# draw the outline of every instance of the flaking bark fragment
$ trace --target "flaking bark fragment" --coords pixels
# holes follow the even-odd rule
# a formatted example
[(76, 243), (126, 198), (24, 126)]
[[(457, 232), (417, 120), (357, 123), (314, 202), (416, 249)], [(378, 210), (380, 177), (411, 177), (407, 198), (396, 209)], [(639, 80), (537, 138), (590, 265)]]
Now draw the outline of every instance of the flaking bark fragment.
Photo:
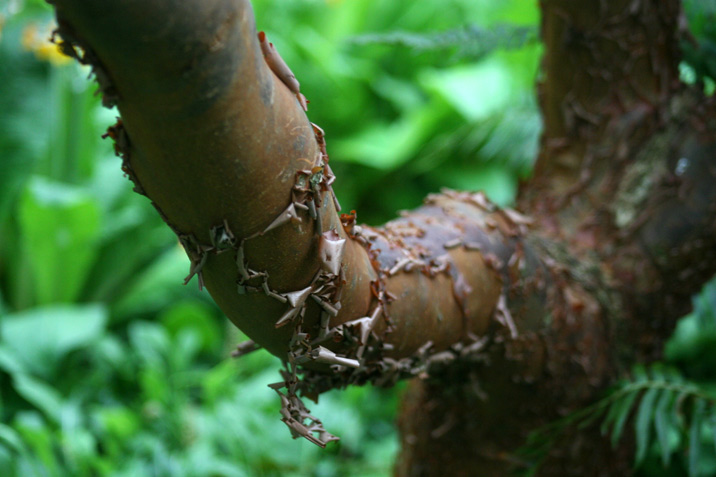
[(232, 351), (231, 356), (235, 358), (239, 358), (246, 355), (251, 353), (261, 348), (261, 346), (251, 340), (248, 340), (238, 344), (236, 350)]
[(258, 36), (261, 50), (266, 63), (273, 72), (292, 93), (294, 93), (304, 111), (307, 111), (307, 101), (305, 97), (300, 91), (300, 84), (291, 70), (279, 54), (274, 45), (267, 40), (264, 31), (259, 31)]
[(342, 239), (333, 229), (322, 234), (319, 243), (319, 254), (323, 268), (334, 275), (339, 275), (346, 243), (346, 239)]

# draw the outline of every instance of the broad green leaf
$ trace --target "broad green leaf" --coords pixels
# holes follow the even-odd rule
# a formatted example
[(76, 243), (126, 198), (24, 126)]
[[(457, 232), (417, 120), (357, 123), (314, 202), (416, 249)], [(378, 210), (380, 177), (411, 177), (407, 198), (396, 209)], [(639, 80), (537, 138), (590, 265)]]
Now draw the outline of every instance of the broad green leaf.
[(19, 475), (26, 475), (61, 476), (62, 474), (60, 466), (55, 453), (56, 434), (47, 424), (39, 412), (32, 410), (17, 413), (12, 423), (12, 425), (21, 436), (28, 449), (28, 459), (23, 461), (26, 472)]
[(154, 369), (159, 372), (164, 372), (167, 364), (166, 358), (171, 352), (171, 342), (166, 331), (162, 326), (155, 323), (145, 322), (135, 322), (130, 325), (129, 330), (129, 335), (131, 344), (141, 360), (143, 366)]
[(130, 182), (127, 178), (122, 176), (117, 157), (103, 159), (98, 165), (90, 190), (100, 206), (105, 218), (101, 233), (101, 246), (83, 291), (82, 298), (94, 301), (116, 301), (142, 276), (153, 262), (160, 260), (164, 252), (177, 243), (176, 237), (152, 208), (147, 207), (146, 199), (132, 192)]
[[(438, 95), (447, 102), (467, 120), (473, 120), (483, 119), (505, 108), (508, 103), (513, 96), (515, 89), (513, 83), (514, 77), (510, 75), (506, 65), (497, 56), (492, 56), (487, 59), (472, 65), (444, 70), (426, 71), (420, 79), (422, 84), (433, 93)], [(473, 93), (480, 90), (480, 94)]]
[(221, 346), (221, 330), (215, 317), (207, 306), (195, 301), (184, 301), (175, 305), (162, 313), (159, 319), (164, 325), (171, 336), (176, 339), (180, 333), (188, 331), (196, 335), (199, 339), (199, 344), (202, 350), (206, 352), (211, 352)]
[(46, 162), (42, 170), (47, 176), (58, 181), (77, 182), (91, 177), (98, 154), (109, 152), (110, 146), (106, 141), (102, 141), (94, 120), (94, 113), (100, 106), (100, 100), (94, 93), (95, 88), (86, 80), (87, 70), (72, 62), (67, 65), (50, 68), (49, 85), (51, 91), (50, 100), (47, 106), (47, 113), (50, 117), (52, 126), (49, 130), (50, 142), (46, 155)]
[(54, 182), (36, 176), (29, 183), (22, 196), (19, 212), (23, 254), (33, 273), (37, 304), (46, 304), (54, 302), (71, 302), (79, 296), (86, 277), (97, 253), (97, 244), (100, 233), (100, 211), (93, 199), (80, 188)]
[(635, 465), (639, 465), (645, 458), (651, 439), (652, 417), (654, 413), (656, 400), (660, 395), (660, 388), (652, 387), (647, 390), (642, 397), (636, 417), (635, 425), (636, 449)]
[[(45, 150), (48, 141), (46, 132), (51, 124), (50, 119), (46, 113), (47, 104), (50, 98), (47, 86), (47, 77), (48, 69), (23, 52), (17, 45), (21, 32), (21, 26), (17, 24), (2, 25), (0, 45), (0, 112), (0, 199), (0, 230), (5, 221), (24, 183)], [(0, 2), (0, 10), (5, 4), (9, 5), (16, 2)], [(1, 249), (7, 244), (1, 244)]]
[(453, 113), (452, 108), (442, 101), (437, 101), (428, 107), (416, 110), (389, 124), (377, 122), (365, 128), (347, 140), (337, 140), (332, 143), (333, 149), (341, 159), (356, 162), (383, 171), (394, 169), (410, 160), (419, 151), (423, 148), (425, 143), (435, 132), (441, 121)]
[(175, 373), (175, 379), (174, 384), (180, 386), (192, 386), (196, 384), (201, 380), (198, 377), (206, 371), (192, 368), (196, 361), (196, 357), (201, 348), (201, 343), (202, 337), (193, 329), (181, 329), (178, 333), (172, 340), (172, 346), (175, 350), (167, 356), (171, 372)]
[(158, 312), (191, 295), (200, 296), (198, 290), (195, 277), (184, 287), (180, 286), (189, 269), (189, 260), (178, 242), (150, 264), (134, 281), (127, 292), (112, 306), (112, 315), (126, 319), (137, 313), (145, 313)]
[(26, 372), (25, 366), (22, 361), (12, 349), (0, 342), (0, 369), (1, 369), (10, 374)]
[(60, 416), (62, 405), (62, 398), (56, 390), (47, 384), (26, 374), (17, 374), (13, 376), (13, 385), (18, 394), (44, 413), (46, 417), (56, 424), (60, 422)]
[(122, 340), (116, 335), (110, 335), (108, 334), (103, 336), (96, 342), (92, 348), (94, 362), (99, 370), (104, 371), (106, 374), (111, 375), (117, 379), (125, 379), (132, 380), (135, 373), (135, 369), (133, 361), (128, 359), (131, 352), (126, 342)]
[(73, 350), (91, 344), (103, 334), (107, 320), (107, 313), (105, 308), (97, 303), (87, 305), (59, 305), (36, 308), (4, 316), (0, 322), (0, 336), (4, 346), (20, 359), (22, 363), (35, 373), (46, 376), (55, 369), (63, 355)]
[[(126, 227), (121, 230), (116, 229), (103, 234), (102, 246), (83, 290), (82, 298), (92, 301), (118, 302), (149, 269), (156, 262), (161, 261), (163, 254), (172, 248), (177, 244), (176, 237), (166, 225), (155, 215), (153, 210), (147, 210), (154, 215), (136, 213), (132, 208), (128, 207), (121, 210), (122, 216), (114, 210), (108, 214), (108, 219), (113, 222), (127, 219), (127, 215), (135, 215), (131, 220), (138, 220), (138, 223), (125, 223)], [(183, 271), (174, 276), (175, 284), (180, 282), (187, 271)], [(128, 241), (128, 237), (134, 238)], [(147, 205), (142, 203), (143, 208)]]
[(202, 399), (207, 405), (212, 406), (220, 401), (221, 397), (227, 394), (238, 381), (238, 366), (236, 360), (224, 360), (203, 374), (201, 382), (202, 390)]

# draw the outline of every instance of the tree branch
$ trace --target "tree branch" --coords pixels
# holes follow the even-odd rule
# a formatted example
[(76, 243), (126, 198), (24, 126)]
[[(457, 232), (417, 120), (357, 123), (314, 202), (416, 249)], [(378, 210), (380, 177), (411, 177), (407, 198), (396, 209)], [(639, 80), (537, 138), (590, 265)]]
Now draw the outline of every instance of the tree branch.
[[(544, 77), (539, 89), (545, 128), (534, 178), (521, 189), (520, 206), (545, 225), (544, 232), (568, 243), (575, 256), (597, 255), (605, 277), (615, 287), (621, 289), (625, 306), (634, 307), (633, 316), (651, 316), (664, 326), (645, 325), (634, 331), (633, 338), (645, 336), (654, 344), (644, 354), (653, 357), (675, 320), (689, 310), (691, 297), (716, 270), (714, 228), (716, 213), (711, 205), (716, 197), (716, 170), (709, 164), (716, 144), (713, 140), (715, 101), (679, 82), (680, 41), (687, 33), (679, 1), (636, 0), (571, 2), (563, 0), (542, 0), (542, 36), (547, 51), (543, 60)], [(661, 339), (653, 337), (653, 329), (660, 329)]]
[[(139, 192), (147, 195), (184, 244), (193, 263), (192, 272), (200, 275), (214, 298), (231, 319), (254, 340), (285, 359), (292, 327), (275, 327), (301, 317), (314, 345), (327, 343), (329, 329), (334, 334), (350, 328), (364, 337), (355, 341), (347, 337), (330, 347), (342, 353), (365, 355), (371, 333), (376, 337), (376, 358), (409, 359), (430, 341), (435, 352), (455, 344), (475, 341), (485, 334), (502, 314), (510, 335), (535, 326), (521, 323), (521, 314), (508, 313), (502, 293), (512, 278), (544, 271), (537, 254), (521, 238), (529, 221), (516, 213), (497, 209), (480, 195), (450, 193), (431, 197), (424, 207), (380, 229), (354, 227), (355, 216), (346, 215), (340, 223), (326, 183), (329, 169), (322, 169), (321, 134), (317, 137), (291, 90), (268, 68), (261, 55), (248, 2), (219, 2), (175, 5), (171, 2), (84, 2), (56, 1), (61, 36), (84, 51), (76, 53), (93, 67), (107, 102), (117, 102), (123, 120), (110, 130), (124, 161), (124, 168)], [(313, 220), (309, 208), (318, 204), (320, 220)], [(339, 259), (325, 257), (332, 246)], [(546, 288), (548, 281), (542, 277), (538, 288)]]
[[(483, 195), (448, 191), (429, 197), (422, 207), (380, 228), (357, 227), (354, 214), (339, 215), (323, 133), (306, 119), (299, 89), (265, 43), (262, 53), (248, 0), (185, 1), (55, 0), (64, 49), (92, 65), (107, 104), (116, 103), (123, 119), (108, 131), (138, 192), (147, 195), (186, 248), (192, 269), (227, 316), (251, 338), (287, 363), (282, 382), (272, 386), (281, 394), (283, 419), (295, 434), (323, 445), (332, 438), (296, 397), (298, 390), (313, 398), (325, 389), (370, 381), (388, 385), (403, 377), (420, 376), (429, 383), (416, 386), (417, 408), (434, 398), (444, 404), (409, 425), (424, 431), (413, 455), (424, 455), (441, 435), (452, 434), (438, 446), (447, 457), (480, 421), (493, 426), (469, 437), (475, 444), (491, 443), (477, 459), (485, 469), (523, 440), (525, 432), (593, 398), (617, 372), (622, 356), (658, 348), (695, 284), (714, 272), (713, 260), (700, 268), (691, 267), (714, 243), (712, 139), (679, 126), (702, 123), (705, 131), (714, 131), (706, 113), (685, 124), (681, 119), (697, 107), (676, 84), (675, 2), (642, 1), (576, 4), (565, 0), (544, 1), (543, 33), (547, 49), (542, 99), (546, 128), (535, 180), (522, 190), (521, 203), (537, 220), (493, 206)], [(659, 329), (647, 332), (650, 342), (624, 352), (647, 325), (638, 313), (667, 303)], [(666, 294), (673, 271), (697, 270), (684, 290)], [(659, 223), (676, 212), (683, 213), (669, 234), (659, 234)], [(469, 409), (476, 396), (494, 396), (489, 408)], [(679, 244), (686, 238), (702, 242), (689, 248)], [(635, 183), (648, 192), (635, 196)], [(494, 464), (498, 476), (507, 464)], [(677, 199), (660, 200), (675, 191)]]

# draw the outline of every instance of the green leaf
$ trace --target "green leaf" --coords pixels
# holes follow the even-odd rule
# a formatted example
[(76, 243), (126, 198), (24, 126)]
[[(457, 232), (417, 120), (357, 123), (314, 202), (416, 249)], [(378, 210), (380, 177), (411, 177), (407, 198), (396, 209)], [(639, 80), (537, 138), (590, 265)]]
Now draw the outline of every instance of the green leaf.
[(682, 405), (687, 401), (690, 395), (688, 391), (681, 390), (674, 401), (671, 409), (671, 413), (674, 422), (679, 423), (683, 423), (682, 409)]
[(19, 220), (22, 239), (23, 254), (33, 273), (36, 298), (37, 304), (46, 304), (54, 302), (73, 302), (79, 295), (86, 277), (97, 253), (97, 242), (100, 235), (100, 211), (93, 199), (80, 188), (54, 182), (38, 177), (31, 179), (22, 197), (19, 208)]
[[(452, 105), (455, 110), (467, 120), (473, 120), (483, 119), (505, 108), (510, 100), (514, 98), (515, 85), (514, 78), (510, 73), (507, 65), (499, 57), (491, 57), (486, 60), (472, 65), (452, 68), (448, 70), (440, 70), (428, 71), (420, 78), (421, 82), (425, 87), (448, 103)], [(470, 94), (475, 91), (481, 91), (480, 95)]]
[(92, 475), (88, 468), (93, 467), (98, 458), (97, 453), (97, 440), (93, 434), (87, 429), (83, 427), (73, 427), (75, 428), (65, 430), (62, 435), (62, 448), (67, 462), (67, 466), (71, 469), (71, 473), (75, 475)]
[[(22, 50), (15, 38), (20, 36), (17, 27), (4, 25), (0, 47), (0, 85), (0, 112), (0, 151), (2, 151), (0, 162), (0, 227), (12, 209), (13, 204), (36, 163), (47, 147), (48, 136), (45, 132), (52, 124), (46, 112), (50, 94), (46, 85), (47, 69), (41, 66)], [(14, 2), (1, 2), (0, 11), (6, 5), (12, 5)]]
[(713, 440), (714, 445), (716, 448), (716, 408), (715, 409), (712, 405), (712, 411), (713, 413), (710, 418), (710, 423)]
[(612, 407), (608, 416), (611, 415), (614, 422), (611, 432), (611, 438), (612, 446), (616, 448), (622, 434), (626, 422), (632, 409), (633, 404), (640, 392), (638, 391), (633, 391), (627, 393), (612, 404)]
[(101, 426), (103, 431), (113, 438), (122, 441), (129, 439), (134, 434), (139, 431), (141, 425), (139, 416), (134, 410), (123, 407), (113, 407), (109, 408), (99, 408), (96, 416)]
[(48, 418), (56, 424), (60, 422), (60, 417), (62, 405), (62, 398), (56, 390), (47, 384), (26, 374), (17, 374), (13, 376), (13, 385), (18, 394), (44, 413)]
[(49, 375), (56, 367), (63, 356), (72, 350), (91, 344), (103, 334), (108, 316), (105, 308), (97, 303), (87, 305), (58, 305), (37, 308), (4, 316), (0, 322), (0, 336), (4, 342), (3, 346), (10, 350), (30, 370), (43, 376)]
[(537, 30), (532, 27), (521, 27), (509, 24), (503, 24), (485, 28), (474, 25), (470, 25), (457, 29), (434, 33), (414, 33), (397, 31), (381, 34), (367, 34), (352, 38), (352, 42), (356, 44), (376, 44), (398, 46), (418, 51), (433, 50), (447, 50), (442, 53), (446, 54), (457, 48), (457, 56), (461, 58), (468, 57), (475, 59), (480, 59), (495, 50), (520, 48), (527, 44), (537, 42)]
[(130, 326), (129, 331), (130, 342), (139, 355), (143, 365), (158, 372), (164, 372), (167, 365), (166, 358), (171, 352), (171, 342), (165, 329), (156, 323), (144, 322), (135, 322)]
[(159, 312), (163, 309), (192, 294), (198, 295), (198, 289), (195, 283), (196, 277), (185, 287), (180, 287), (181, 279), (186, 276), (190, 263), (178, 242), (174, 247), (168, 250), (155, 260), (146, 268), (142, 272), (131, 285), (128, 291), (112, 306), (112, 315), (121, 317), (126, 319), (138, 313), (144, 313)]
[(696, 398), (694, 402), (694, 408), (691, 421), (689, 433), (689, 439), (688, 458), (689, 464), (688, 468), (690, 477), (698, 477), (699, 464), (701, 453), (701, 429), (703, 416), (707, 403), (704, 399)]
[(122, 340), (117, 336), (108, 334), (103, 336), (93, 345), (92, 349), (93, 361), (96, 365), (97, 369), (104, 374), (113, 376), (117, 379), (121, 379), (132, 380), (136, 372), (133, 361), (129, 359), (130, 351), (126, 342)]
[(136, 437), (141, 431), (141, 414), (135, 409), (119, 406), (115, 407), (99, 406), (92, 410), (92, 422), (96, 424), (97, 439), (101, 442), (106, 454), (110, 462), (118, 462), (124, 460), (126, 450)]
[(332, 143), (332, 149), (343, 160), (350, 160), (383, 171), (394, 169), (410, 160), (434, 134), (437, 126), (448, 117), (454, 116), (454, 111), (443, 101), (438, 101), (424, 108), (414, 110), (389, 124), (377, 122), (364, 128), (346, 140), (337, 140)]
[(175, 305), (164, 312), (159, 319), (164, 325), (172, 338), (176, 339), (183, 332), (191, 332), (199, 338), (199, 345), (203, 351), (210, 352), (221, 346), (221, 331), (217, 322), (207, 306), (195, 301), (185, 301)]
[(635, 464), (638, 466), (645, 458), (651, 438), (652, 417), (655, 409), (655, 403), (660, 394), (661, 389), (654, 387), (650, 387), (643, 395), (636, 417), (635, 431), (636, 441), (636, 453)]
[[(612, 401), (609, 404), (607, 412), (601, 426), (601, 431), (602, 435), (606, 435), (608, 432), (609, 426), (615, 422), (618, 408), (619, 407), (615, 406), (616, 400), (612, 397), (620, 393), (618, 387), (614, 387), (616, 388), (610, 392), (605, 399), (606, 400), (612, 398)], [(624, 385), (624, 382), (619, 384)]]
[(512, 202), (516, 194), (517, 186), (513, 173), (501, 165), (477, 163), (471, 166), (463, 167), (447, 167), (441, 168), (431, 173), (431, 178), (446, 187), (461, 190), (480, 190), (485, 192), (491, 201), (499, 205), (507, 206)]
[(661, 394), (655, 410), (654, 423), (661, 454), (662, 462), (664, 467), (668, 467), (670, 462), (671, 454), (672, 454), (669, 442), (669, 432), (671, 431), (673, 424), (671, 420), (671, 414), (669, 410), (676, 397), (676, 392), (671, 390), (664, 390)]
[(219, 402), (222, 397), (229, 393), (232, 388), (237, 383), (238, 369), (238, 365), (235, 360), (224, 360), (203, 374), (201, 381), (202, 393), (202, 400), (207, 405), (212, 406)]
[(5, 446), (9, 448), (13, 451), (19, 454), (25, 451), (25, 447), (19, 434), (11, 427), (5, 424), (0, 423), (0, 444)]
[(15, 352), (0, 342), (0, 368), (10, 374), (21, 373), (26, 371), (25, 367), (20, 359)]
[(62, 475), (57, 457), (55, 453), (56, 434), (47, 424), (42, 418), (41, 414), (34, 410), (29, 411), (24, 411), (17, 414), (12, 424), (28, 448), (27, 459), (21, 462), (27, 472), (20, 471), (19, 475), (37, 475), (58, 476)]

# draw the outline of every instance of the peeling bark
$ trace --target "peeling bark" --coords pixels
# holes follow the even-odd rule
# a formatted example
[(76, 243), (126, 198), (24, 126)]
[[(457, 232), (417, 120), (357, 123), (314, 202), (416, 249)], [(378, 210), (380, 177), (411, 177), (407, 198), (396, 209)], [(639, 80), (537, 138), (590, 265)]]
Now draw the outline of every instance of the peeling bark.
[[(92, 66), (106, 104), (118, 104), (122, 119), (107, 131), (137, 192), (146, 195), (180, 240), (192, 262), (186, 282), (196, 275), (226, 315), (253, 340), (236, 349), (240, 355), (262, 346), (284, 361), (283, 381), (271, 386), (280, 394), (282, 418), (293, 434), (322, 446), (335, 439), (307, 409), (298, 395), (314, 398), (327, 389), (369, 382), (384, 386), (414, 376), (400, 419), (403, 450), (395, 471), (400, 475), (500, 475), (526, 464), (511, 453), (523, 443), (528, 432), (595, 399), (630, 361), (656, 358), (677, 317), (689, 308), (689, 297), (715, 270), (716, 230), (713, 103), (678, 84), (679, 3), (675, 0), (586, 1), (542, 0), (545, 81), (539, 86), (545, 129), (534, 178), (521, 189), (520, 212), (495, 207), (482, 194), (448, 191), (428, 197), (423, 206), (379, 228), (357, 226), (355, 213), (339, 215), (324, 132), (307, 119), (298, 81), (263, 34), (257, 34), (248, 0), (215, 0), (200, 2), (54, 0), (64, 50)], [(629, 470), (629, 445), (614, 451), (594, 429), (570, 434), (545, 464), (544, 475), (621, 475)]]

